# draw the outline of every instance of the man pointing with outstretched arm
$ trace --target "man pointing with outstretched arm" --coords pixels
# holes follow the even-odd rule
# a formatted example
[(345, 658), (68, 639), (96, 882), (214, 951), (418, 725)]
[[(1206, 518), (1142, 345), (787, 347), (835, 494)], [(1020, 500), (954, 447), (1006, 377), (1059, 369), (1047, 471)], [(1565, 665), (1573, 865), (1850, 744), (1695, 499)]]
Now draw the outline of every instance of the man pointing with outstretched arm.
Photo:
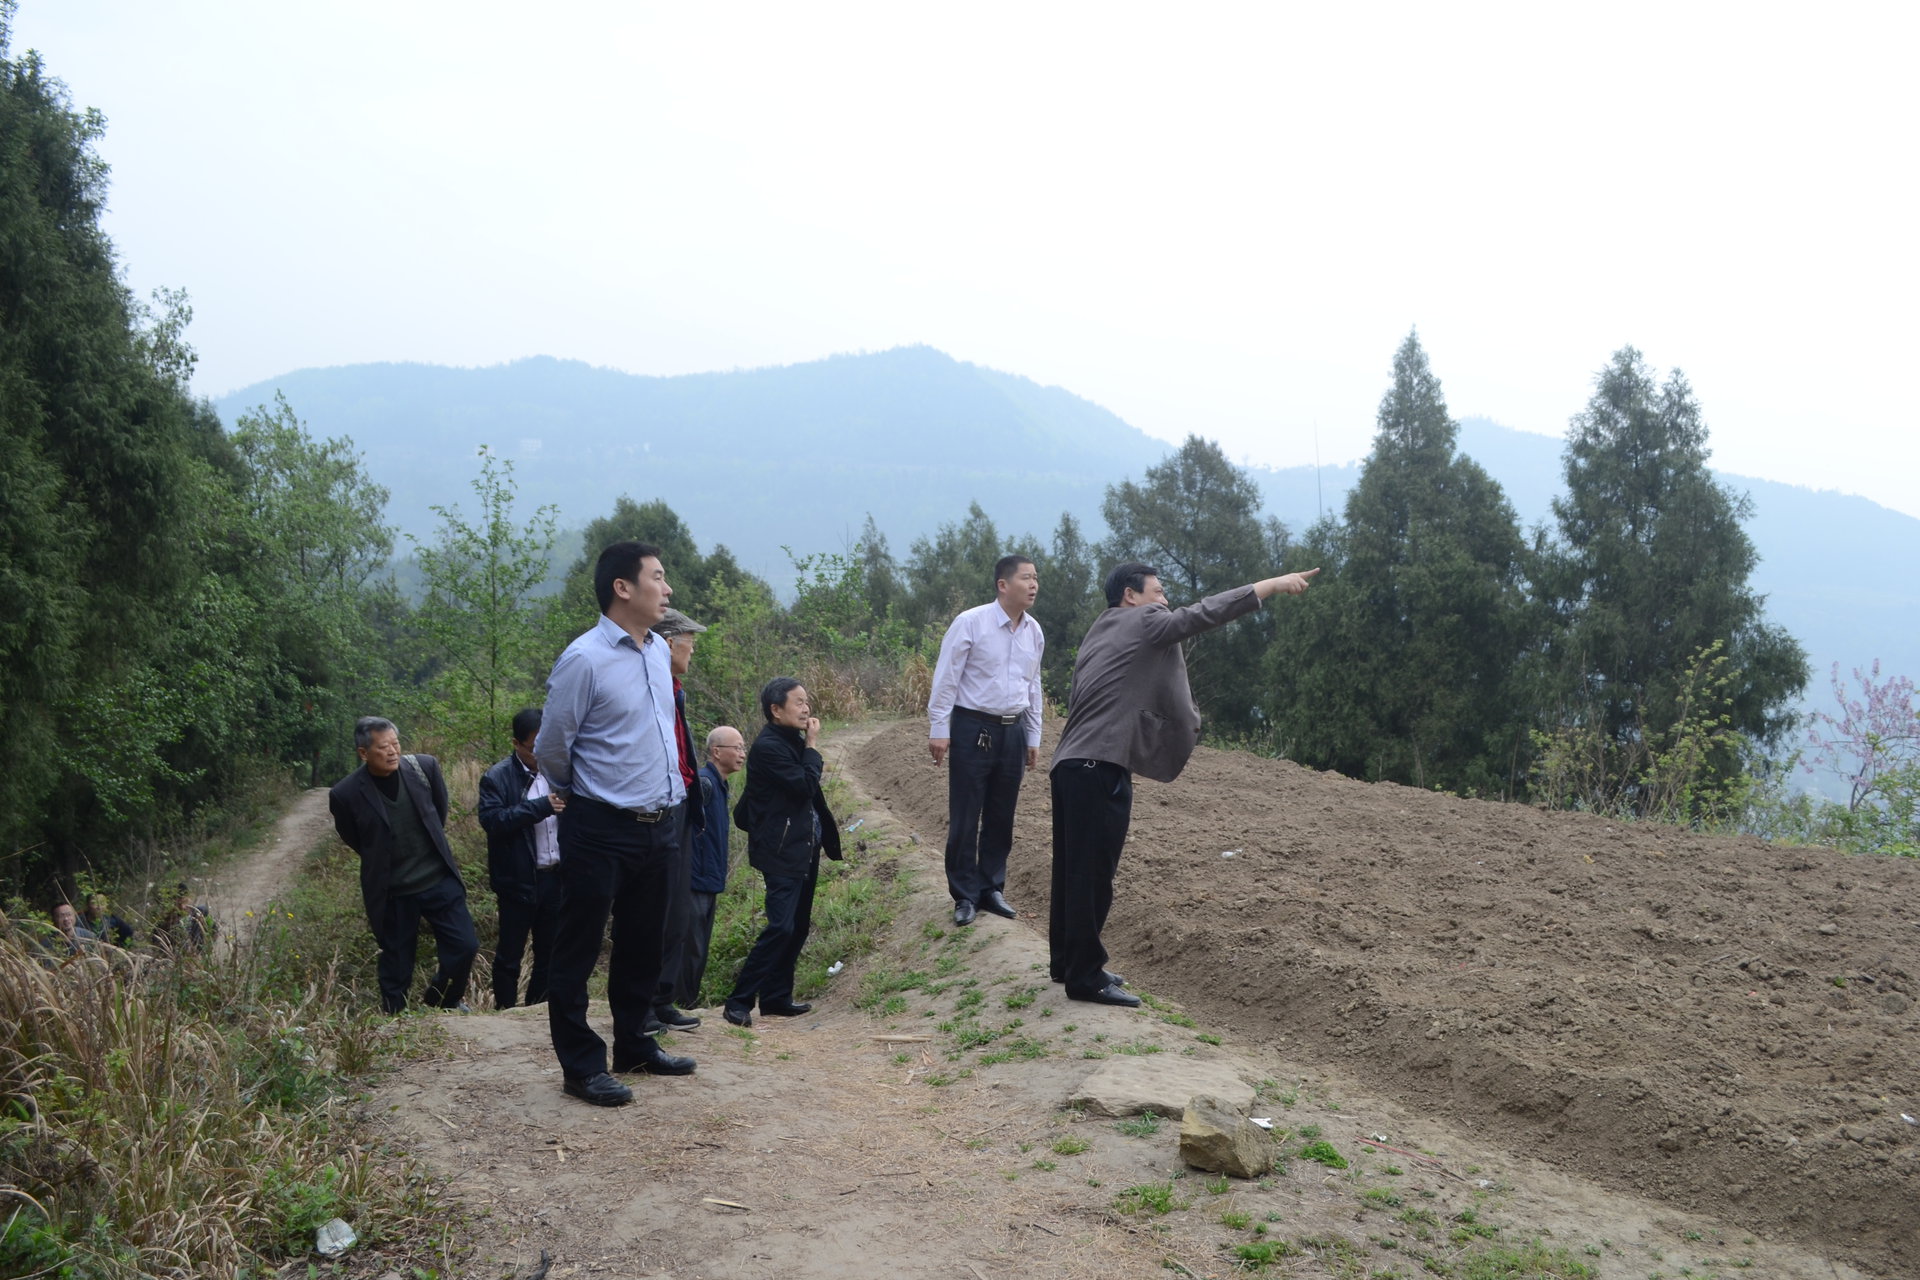
[(1053, 841), (1052, 896), (1049, 934), (1051, 977), (1065, 985), (1069, 999), (1133, 1007), (1142, 1004), (1105, 967), (1107, 956), (1100, 937), (1112, 904), (1114, 878), (1129, 826), (1134, 773), (1168, 783), (1178, 777), (1199, 741), (1201, 719), (1190, 692), (1182, 642), (1254, 611), (1271, 595), (1304, 593), (1318, 569), (1266, 579), (1206, 598), (1178, 610), (1170, 608), (1156, 568), (1137, 562), (1116, 566), (1105, 580), (1108, 608), (1092, 625), (1079, 649), (1072, 679), (1068, 717), (1051, 769)]

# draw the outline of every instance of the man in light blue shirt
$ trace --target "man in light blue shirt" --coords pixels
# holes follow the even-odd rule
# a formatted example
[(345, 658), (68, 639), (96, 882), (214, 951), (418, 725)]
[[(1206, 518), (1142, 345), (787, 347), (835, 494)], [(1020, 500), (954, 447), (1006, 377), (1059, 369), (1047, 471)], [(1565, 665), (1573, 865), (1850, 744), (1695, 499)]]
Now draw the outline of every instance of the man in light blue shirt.
[[(566, 795), (559, 828), (562, 905), (548, 998), (551, 1034), (567, 1094), (595, 1105), (620, 1106), (632, 1100), (631, 1090), (614, 1075), (633, 1072), (680, 1076), (695, 1071), (693, 1059), (667, 1055), (643, 1029), (660, 975), (669, 872), (679, 841), (679, 809), (686, 794), (678, 763), (672, 678), (666, 642), (649, 631), (664, 615), (671, 596), (657, 546), (626, 540), (605, 548), (597, 560), (594, 581), (602, 618), (563, 652), (553, 669), (534, 753), (554, 792)], [(587, 984), (611, 920), (613, 944), (608, 963), (608, 997), (614, 1028), (610, 1075), (606, 1044), (587, 1022)]]

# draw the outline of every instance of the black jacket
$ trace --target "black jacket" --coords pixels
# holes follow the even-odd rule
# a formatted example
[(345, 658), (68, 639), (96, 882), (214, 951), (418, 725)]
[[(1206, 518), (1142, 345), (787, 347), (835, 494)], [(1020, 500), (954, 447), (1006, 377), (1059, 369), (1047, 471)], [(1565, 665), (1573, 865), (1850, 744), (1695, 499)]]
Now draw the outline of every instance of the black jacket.
[(840, 860), (841, 850), (836, 821), (825, 800), (819, 784), (823, 763), (818, 751), (806, 746), (803, 731), (768, 723), (748, 750), (746, 783), (734, 814), (735, 825), (748, 835), (748, 862), (765, 876), (803, 877), (811, 873), (817, 852), (824, 850), (829, 859)]
[(488, 871), (490, 884), (497, 897), (532, 904), (536, 888), (535, 827), (554, 813), (549, 796), (528, 800), (526, 794), (531, 782), (527, 772), (515, 755), (510, 755), (486, 771), (479, 782), (477, 818), (488, 838)]
[[(339, 838), (361, 856), (360, 876), (363, 898), (370, 922), (383, 919), (390, 882), (393, 839), (385, 801), (364, 765), (330, 789), (329, 806)], [(454, 879), (461, 879), (443, 829), (450, 802), (438, 760), (428, 755), (404, 756), (398, 774), (420, 816), (429, 837)]]

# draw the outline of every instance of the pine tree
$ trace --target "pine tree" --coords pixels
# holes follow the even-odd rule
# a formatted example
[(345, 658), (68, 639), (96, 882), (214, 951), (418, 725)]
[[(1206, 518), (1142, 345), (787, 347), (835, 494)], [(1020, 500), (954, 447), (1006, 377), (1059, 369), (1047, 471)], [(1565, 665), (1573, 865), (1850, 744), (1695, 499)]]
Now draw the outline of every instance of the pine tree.
[[(1649, 753), (1675, 730), (1690, 673), (1717, 642), (1733, 673), (1724, 704), (1730, 727), (1754, 743), (1771, 744), (1793, 723), (1792, 704), (1808, 677), (1804, 653), (1788, 633), (1764, 622), (1763, 603), (1747, 582), (1758, 557), (1741, 524), (1750, 513), (1750, 501), (1715, 482), (1708, 467), (1707, 430), (1689, 384), (1677, 369), (1660, 385), (1638, 350), (1622, 348), (1599, 374), (1588, 407), (1572, 421), (1565, 457), (1566, 496), (1553, 504), (1561, 540), (1550, 561), (1550, 599), (1565, 630), (1556, 648), (1559, 700), (1557, 727), (1589, 733), (1608, 755), (1604, 774), (1581, 800), (1640, 808)], [(1707, 767), (1722, 777), (1740, 768), (1730, 747), (1722, 748)]]
[(1324, 572), (1270, 656), (1276, 692), (1275, 720), (1295, 759), (1370, 779), (1503, 795), (1513, 791), (1530, 720), (1521, 685), (1537, 633), (1527, 601), (1526, 552), (1514, 512), (1495, 481), (1455, 448), (1458, 433), (1416, 333), (1410, 333), (1394, 356), (1392, 385), (1380, 403), (1374, 446), (1346, 503), (1344, 530), (1315, 531), (1336, 570)]

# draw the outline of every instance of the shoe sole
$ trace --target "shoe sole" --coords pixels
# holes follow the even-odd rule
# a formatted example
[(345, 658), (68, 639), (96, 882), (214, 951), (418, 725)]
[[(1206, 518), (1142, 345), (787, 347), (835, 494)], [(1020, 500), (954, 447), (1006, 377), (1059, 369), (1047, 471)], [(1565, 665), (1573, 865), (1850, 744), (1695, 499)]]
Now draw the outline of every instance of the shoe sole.
[(615, 1097), (603, 1098), (598, 1098), (572, 1091), (567, 1089), (566, 1096), (579, 1100), (590, 1105), (605, 1107), (617, 1107), (626, 1105), (633, 1100), (631, 1092), (624, 1098)]

